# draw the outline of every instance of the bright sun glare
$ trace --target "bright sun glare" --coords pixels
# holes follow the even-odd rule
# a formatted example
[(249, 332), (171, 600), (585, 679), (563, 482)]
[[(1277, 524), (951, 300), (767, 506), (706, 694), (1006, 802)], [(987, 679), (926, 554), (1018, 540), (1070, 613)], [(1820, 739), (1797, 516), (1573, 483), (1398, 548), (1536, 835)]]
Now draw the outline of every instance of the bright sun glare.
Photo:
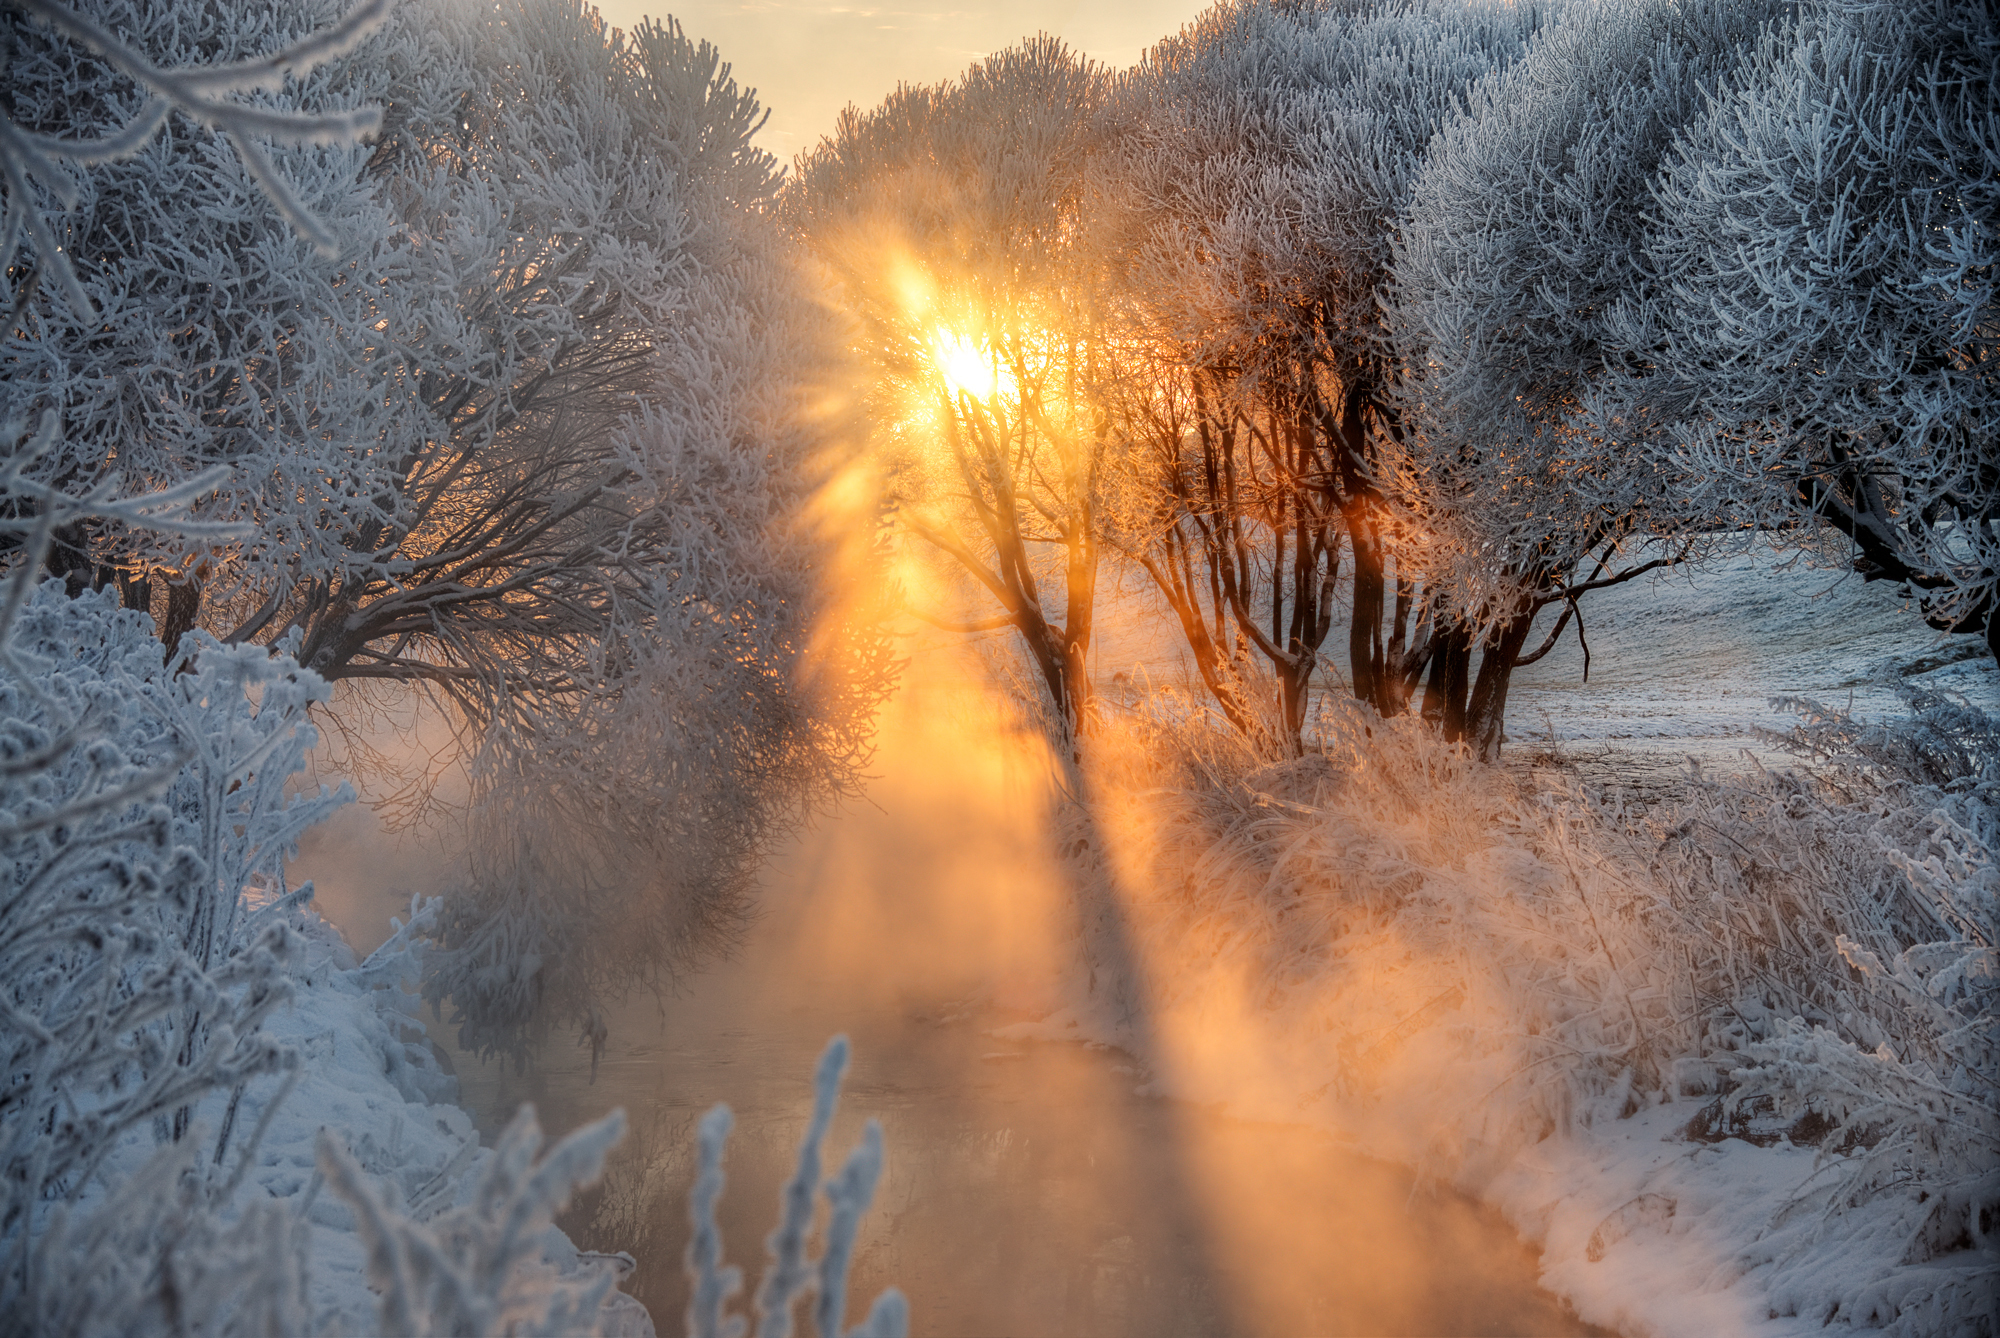
[(941, 331), (934, 337), (934, 360), (940, 372), (951, 387), (980, 399), (989, 398), (997, 389), (997, 377), (990, 356), (968, 336)]

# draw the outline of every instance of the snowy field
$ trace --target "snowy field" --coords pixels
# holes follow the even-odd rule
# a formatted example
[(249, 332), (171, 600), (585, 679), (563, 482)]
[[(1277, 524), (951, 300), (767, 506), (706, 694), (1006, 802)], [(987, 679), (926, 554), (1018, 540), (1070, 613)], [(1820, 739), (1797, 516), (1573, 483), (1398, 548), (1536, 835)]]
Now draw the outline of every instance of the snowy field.
[(1959, 693), (1988, 711), (2000, 702), (2000, 675), (1981, 638), (1937, 633), (1923, 625), (1892, 585), (1807, 567), (1798, 555), (1759, 550), (1725, 559), (1696, 572), (1668, 574), (1591, 594), (1582, 603), (1591, 656), (1589, 682), (1573, 625), (1546, 659), (1517, 672), (1510, 695), (1508, 732), (1516, 755), (1553, 744), (1592, 779), (1638, 787), (1665, 784), (1693, 758), (1712, 771), (1730, 771), (1781, 756), (1756, 736), (1758, 730), (1786, 731), (1793, 719), (1771, 704), (1776, 697), (1805, 697), (1873, 721), (1901, 714), (1903, 705), (1886, 683), (1894, 681)]
[[(1981, 637), (1938, 633), (1922, 624), (1894, 586), (1808, 566), (1800, 554), (1759, 546), (1699, 568), (1666, 572), (1587, 595), (1581, 605), (1590, 654), (1588, 682), (1574, 622), (1546, 657), (1515, 672), (1508, 699), (1506, 757), (1559, 761), (1595, 782), (1652, 794), (1672, 791), (1693, 759), (1712, 773), (1727, 774), (1783, 757), (1758, 731), (1786, 731), (1795, 718), (1772, 704), (1777, 698), (1805, 698), (1875, 721), (1904, 711), (1890, 681), (1960, 694), (1985, 710), (2000, 704), (2000, 677)], [(1091, 670), (1099, 691), (1117, 698), (1128, 685), (1200, 686), (1181, 648), (1177, 624), (1142, 572), (1129, 569), (1104, 580)], [(1348, 678), (1346, 645), (1339, 630), (1324, 647), (1317, 697)], [(1550, 608), (1537, 625), (1529, 646), (1539, 646), (1557, 616)], [(940, 644), (922, 633), (916, 645)]]

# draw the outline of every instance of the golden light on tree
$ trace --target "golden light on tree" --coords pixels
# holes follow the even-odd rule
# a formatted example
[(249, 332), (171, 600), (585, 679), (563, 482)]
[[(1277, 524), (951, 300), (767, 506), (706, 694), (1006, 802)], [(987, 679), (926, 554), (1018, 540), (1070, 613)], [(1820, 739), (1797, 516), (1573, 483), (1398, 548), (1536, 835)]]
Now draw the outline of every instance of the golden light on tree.
[(964, 334), (941, 330), (933, 338), (933, 360), (935, 367), (946, 383), (955, 392), (962, 392), (981, 400), (991, 398), (998, 386), (998, 377), (991, 351)]

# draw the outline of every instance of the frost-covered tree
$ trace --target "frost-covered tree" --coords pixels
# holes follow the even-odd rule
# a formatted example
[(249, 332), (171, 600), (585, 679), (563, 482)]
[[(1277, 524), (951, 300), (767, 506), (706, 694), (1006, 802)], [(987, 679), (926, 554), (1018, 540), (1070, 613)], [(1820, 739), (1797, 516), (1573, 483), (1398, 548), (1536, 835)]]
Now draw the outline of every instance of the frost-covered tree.
[[(59, 407), (71, 474), (153, 486), (222, 461), (234, 480), (203, 512), (249, 525), (241, 542), (148, 556), (106, 536), (76, 559), (122, 571), (172, 559), (178, 577), (201, 572), (202, 622), (226, 641), (271, 641), (299, 629), (303, 659), (328, 678), (425, 682), (475, 722), (547, 733), (660, 641), (713, 642), (702, 621), (719, 609), (742, 645), (722, 658), (777, 691), (820, 598), (830, 552), (802, 519), (830, 439), (814, 415), (830, 333), (758, 211), (777, 186), (775, 163), (748, 142), (759, 112), (713, 51), (670, 24), (618, 35), (583, 5), (525, 5), (517, 14), (443, 0), (403, 5), (389, 31), (286, 102), (389, 100), (394, 112), (372, 151), (300, 149), (278, 163), (341, 250), (330, 264), (288, 231), (244, 168), (204, 136), (164, 137), (85, 191), (69, 220), (81, 275), (108, 329), (65, 326), (63, 305), (32, 294), (11, 345), (10, 394), (23, 407)], [(122, 25), (166, 60), (265, 48), (313, 18), (309, 8), (246, 4), (180, 16), (172, 5), (119, 10)], [(44, 118), (60, 119), (84, 87), (119, 116), (135, 96), (123, 72), (48, 38), (16, 82)]]
[(1254, 3), (1221, 7), (1151, 52), (1121, 87), (1121, 123), (1100, 232), (1138, 322), (1136, 336), (1160, 349), (1182, 387), (1134, 387), (1140, 413), (1126, 416), (1153, 502), (1151, 519), (1131, 528), (1132, 547), (1176, 608), (1210, 687), (1223, 685), (1229, 624), (1267, 659), (1279, 681), (1283, 729), (1295, 746), (1320, 649), (1336, 623), (1335, 585), (1344, 556), (1350, 570), (1349, 648), (1356, 696), (1393, 715), (1432, 656), (1437, 619), (1413, 571), (1394, 555), (1376, 466), (1380, 443), (1398, 435), (1399, 356), (1386, 334), (1377, 294), (1387, 276), (1395, 225), (1433, 136), (1475, 81), (1516, 56), (1541, 19), (1536, 7), (1385, 3), (1296, 6)]
[[(28, 474), (48, 485), (79, 490), (105, 484), (131, 494), (174, 485), (217, 464), (232, 468), (201, 508), (206, 517), (255, 523), (264, 535), (253, 551), (324, 547), (332, 516), (367, 507), (380, 482), (351, 442), (382, 433), (399, 400), (354, 334), (367, 326), (373, 295), (353, 263), (387, 227), (358, 174), (365, 151), (355, 140), (380, 117), (338, 58), (380, 24), (387, 6), (369, 4), (342, 18), (332, 2), (280, 7), (149, 5), (103, 0), (76, 11), (29, 2), (0, 9), (0, 41), (5, 41), (9, 321), (0, 334), (0, 418), (31, 422), (56, 413), (60, 440)], [(169, 652), (199, 612), (199, 584), (232, 548), (97, 519), (74, 522), (54, 537), (48, 566), (76, 586), (118, 584), (128, 605), (158, 612)]]
[(773, 160), (749, 143), (760, 114), (712, 49), (667, 24), (620, 35), (582, 6), (413, 4), (385, 53), (393, 111), (368, 170), (399, 228), (384, 249), (383, 331), (433, 426), (388, 463), (380, 516), (347, 532), (338, 564), (276, 568), (232, 635), (267, 638), (298, 629), (302, 658), (331, 678), (424, 683), (475, 729), (471, 867), (445, 906), (429, 994), (453, 1000), (469, 1047), (520, 1051), (532, 1023), (571, 1021), (597, 1037), (604, 998), (669, 973), (743, 914), (752, 866), (773, 830), (855, 782), (886, 663), (879, 640), (834, 626), (845, 535), (827, 529), (812, 508), (839, 441), (820, 414), (835, 332), (763, 211), (779, 181)]
[[(121, 498), (118, 477), (70, 467), (60, 410), (44, 403), (28, 420), (11, 400), (0, 420), (0, 533), (10, 568), (0, 600), (0, 830), (9, 877), (0, 889), (0, 1040), (8, 1075), (0, 1096), (0, 1328), (38, 1333), (143, 1331), (219, 1317), (248, 1275), (252, 1298), (238, 1319), (283, 1329), (302, 1294), (290, 1221), (253, 1210), (225, 1229), (213, 1209), (230, 1198), (262, 1131), (236, 1128), (238, 1105), (248, 1083), (294, 1065), (297, 1057), (258, 1033), (262, 1019), (289, 996), (288, 963), (298, 943), (286, 916), (302, 898), (284, 894), (280, 856), (340, 796), (287, 797), (285, 784), (313, 739), (303, 713), (325, 685), (266, 650), (192, 645), (164, 664), (149, 620), (106, 597), (36, 582), (50, 551), (95, 524), (213, 544), (235, 529), (187, 520), (187, 505), (227, 480), (223, 471), (200, 470), (161, 490)], [(371, 108), (322, 118), (270, 112), (230, 101), (339, 54), (379, 23), (384, 4), (362, 5), (343, 22), (245, 65), (202, 61), (164, 70), (93, 20), (51, 0), (15, 0), (4, 12), (11, 55), (23, 11), (124, 74), (138, 92), (119, 117), (88, 103), (22, 123), (17, 101), (0, 118), (0, 173), (8, 193), (0, 256), (12, 292), (11, 325), (44, 283), (76, 314), (93, 307), (56, 210), (80, 194), (72, 170), (143, 153), (171, 109), (223, 132), (263, 175), (263, 193), (309, 234), (320, 228), (247, 137), (351, 140), (375, 119)], [(193, 1103), (220, 1090), (231, 1093), (212, 1144), (189, 1136)], [(163, 1148), (135, 1178), (112, 1163), (146, 1128)], [(104, 1177), (109, 1199), (80, 1214), (75, 1205)]]
[(580, 6), (443, 7), (390, 54), (396, 110), (371, 168), (399, 220), (407, 270), (388, 332), (408, 336), (413, 381), (438, 419), (437, 431), (394, 464), (394, 518), (354, 535), (343, 567), (270, 592), (255, 631), (300, 627), (303, 658), (333, 678), (424, 682), (479, 727), (471, 869), (447, 903), (429, 993), (454, 1000), (470, 1047), (517, 1051), (530, 1018), (574, 1022), (596, 1036), (603, 998), (667, 973), (744, 912), (753, 863), (782, 821), (854, 784), (885, 670), (881, 641), (834, 626), (844, 535), (826, 530), (812, 508), (838, 440), (819, 414), (834, 330), (763, 211), (779, 181), (773, 160), (749, 143), (759, 113), (711, 48), (666, 25), (618, 35)]
[(1015, 628), (1068, 728), (1083, 728), (1091, 693), (1087, 669), (1099, 555), (1096, 505), (1105, 427), (1093, 394), (1103, 369), (1096, 295), (1080, 242), (1086, 171), (1096, 148), (1107, 75), (1054, 40), (1043, 36), (994, 54), (946, 85), (901, 88), (873, 112), (845, 112), (832, 136), (802, 158), (783, 199), (784, 218), (826, 266), (843, 310), (854, 319), (875, 421), (885, 429), (898, 519), (990, 594), (1001, 612), (968, 623), (927, 615), (960, 630)]
[(1445, 666), (1446, 710), (1484, 756), (1498, 750), (1510, 675), (1523, 659), (1528, 637), (1540, 610), (1561, 603), (1566, 626), (1585, 590), (1651, 570), (1660, 560), (1630, 555), (1625, 542), (1648, 531), (1674, 534), (1712, 519), (1640, 453), (1655, 418), (1647, 369), (1625, 353), (1623, 310), (1646, 299), (1650, 280), (1644, 261), (1649, 184), (1676, 132), (1696, 118), (1762, 27), (1783, 15), (1785, 4), (1649, 2), (1636, 5), (1575, 3), (1539, 34), (1524, 60), (1478, 84), (1462, 114), (1445, 123), (1414, 184), (1397, 237), (1393, 276), (1394, 327), (1410, 373), (1399, 388), (1408, 427), (1395, 458), (1410, 526), (1476, 640)]
[(1668, 152), (1654, 190), (1646, 249), (1660, 297), (1633, 320), (1625, 356), (1656, 367), (1675, 435), (1657, 456), (1714, 509), (1766, 525), (1829, 525), (1852, 540), (1852, 567), (1866, 579), (1902, 583), (1933, 627), (1984, 635), (2000, 660), (2000, 308), (1995, 308), (1996, 218), (2000, 213), (2000, 25), (1991, 6), (1937, 0), (1897, 5), (1840, 1), (1806, 7), (1797, 22), (1768, 33)]
[[(276, 106), (387, 101), (393, 109), (372, 150), (299, 148), (274, 160), (339, 251), (330, 261), (291, 231), (229, 148), (200, 133), (170, 135), (74, 185), (68, 250), (97, 325), (74, 320), (62, 294), (28, 292), (10, 347), (10, 408), (58, 413), (67, 454), (42, 469), (51, 481), (115, 477), (129, 491), (173, 483), (218, 462), (233, 471), (201, 513), (239, 526), (234, 540), (195, 545), (98, 525), (69, 537), (90, 584), (123, 573), (129, 600), (153, 603), (171, 639), (196, 618), (228, 643), (289, 644), (326, 679), (422, 684), (461, 725), (479, 794), (477, 869), (444, 916), (439, 990), (454, 995), (482, 1044), (516, 1024), (511, 981), (557, 1016), (587, 1016), (584, 989), (657, 973), (742, 909), (750, 865), (773, 824), (853, 783), (885, 662), (878, 642), (842, 636), (828, 621), (847, 537), (812, 513), (839, 426), (818, 414), (835, 338), (763, 210), (779, 182), (774, 161), (749, 143), (760, 113), (714, 52), (668, 23), (620, 35), (582, 4), (492, 6), (413, 0), (373, 42), (301, 86), (273, 86)], [(310, 26), (316, 11), (265, 4), (126, 7), (104, 0), (105, 14), (159, 65), (268, 49)], [(74, 115), (121, 125), (138, 96), (129, 70), (37, 32), (23, 82), (39, 126)], [(537, 912), (500, 916), (527, 831), (561, 831), (582, 850), (620, 848), (623, 900), (595, 880), (605, 861), (582, 854), (561, 888), (537, 883)], [(622, 923), (613, 951), (570, 951), (594, 914)], [(171, 570), (170, 589), (148, 592), (138, 577)]]

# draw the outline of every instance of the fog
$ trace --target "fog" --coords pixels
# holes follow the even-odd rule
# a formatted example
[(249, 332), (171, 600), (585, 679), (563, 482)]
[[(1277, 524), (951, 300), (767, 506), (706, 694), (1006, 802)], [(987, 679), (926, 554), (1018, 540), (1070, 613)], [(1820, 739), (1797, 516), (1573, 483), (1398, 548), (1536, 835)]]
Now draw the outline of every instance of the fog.
[[(622, 1105), (636, 1128), (606, 1190), (564, 1223), (587, 1248), (633, 1250), (640, 1272), (628, 1285), (671, 1332), (687, 1300), (681, 1273), (695, 1119), (718, 1100), (737, 1112), (721, 1218), (731, 1259), (754, 1278), (809, 1107), (812, 1061), (832, 1033), (849, 1034), (855, 1053), (829, 1148), (841, 1158), (869, 1117), (884, 1125), (888, 1167), (856, 1252), (853, 1317), (886, 1285), (906, 1292), (919, 1334), (1584, 1333), (1535, 1282), (1535, 1258), (1494, 1214), (1300, 1124), (1250, 1121), (1150, 1094), (1161, 1077), (1148, 1064), (1194, 1062), (1233, 1046), (1241, 1073), (1280, 1050), (1247, 1012), (1173, 1013), (1178, 1036), (1149, 1036), (1149, 974), (1122, 906), (1083, 891), (1055, 847), (1056, 786), (1076, 783), (988, 678), (977, 651), (917, 635), (905, 684), (885, 709), (870, 789), (778, 851), (763, 874), (757, 919), (737, 952), (685, 977), (673, 998), (630, 998), (618, 1012), (594, 1086), (588, 1050), (553, 1035), (523, 1072), (452, 1052), (464, 1102), (489, 1136), (525, 1101), (558, 1133)], [(295, 870), (317, 878), (324, 907), (364, 949), (415, 888), (447, 876), (449, 862), (437, 844), (388, 836), (363, 808), (317, 833)], [(993, 1034), (1092, 1001), (1122, 1013), (1131, 1050)]]

